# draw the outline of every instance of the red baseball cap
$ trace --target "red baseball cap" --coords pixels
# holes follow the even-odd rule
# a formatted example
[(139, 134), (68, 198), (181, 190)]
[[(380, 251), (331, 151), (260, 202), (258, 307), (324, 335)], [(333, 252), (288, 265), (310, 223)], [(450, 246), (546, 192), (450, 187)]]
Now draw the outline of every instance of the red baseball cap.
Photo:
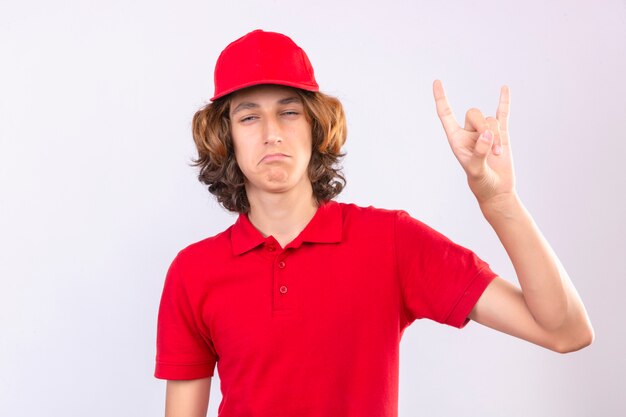
[(214, 75), (215, 91), (211, 101), (243, 88), (260, 84), (274, 84), (290, 86), (310, 91), (319, 91), (319, 87), (315, 79), (313, 68), (305, 52), (288, 37), (282, 34), (274, 32), (268, 32), (257, 29), (230, 43), (221, 53), (216, 63)]

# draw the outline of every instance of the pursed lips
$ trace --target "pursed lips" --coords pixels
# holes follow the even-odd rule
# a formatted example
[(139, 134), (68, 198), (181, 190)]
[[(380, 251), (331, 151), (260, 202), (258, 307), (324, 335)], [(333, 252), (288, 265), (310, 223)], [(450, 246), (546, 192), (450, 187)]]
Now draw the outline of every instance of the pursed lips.
[(264, 156), (259, 163), (264, 162), (269, 162), (275, 160), (279, 160), (288, 157), (288, 155), (281, 153), (272, 153), (274, 154), (269, 154)]

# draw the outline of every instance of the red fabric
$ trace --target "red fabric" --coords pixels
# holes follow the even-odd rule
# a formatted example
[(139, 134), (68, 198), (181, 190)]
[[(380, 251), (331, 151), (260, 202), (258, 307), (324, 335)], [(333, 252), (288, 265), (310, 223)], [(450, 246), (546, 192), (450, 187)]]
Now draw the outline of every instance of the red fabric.
[(179, 252), (168, 270), (159, 312), (155, 377), (165, 379), (190, 379), (212, 376), (217, 362), (223, 398), (219, 408), (219, 417), (398, 416), (399, 343), (405, 328), (417, 318), (426, 318), (460, 328), (467, 324), (469, 311), (496, 274), (471, 251), (456, 244), (403, 211), (379, 209), (329, 201), (320, 207), (305, 229), (283, 249), (272, 236), (264, 238), (243, 214), (224, 232), (191, 245)]
[(287, 36), (276, 32), (268, 32), (257, 29), (230, 43), (219, 56), (215, 67), (214, 76), (215, 91), (211, 101), (242, 88), (263, 84), (274, 84), (290, 86), (310, 91), (319, 91), (319, 87), (316, 81), (313, 68), (306, 53)]

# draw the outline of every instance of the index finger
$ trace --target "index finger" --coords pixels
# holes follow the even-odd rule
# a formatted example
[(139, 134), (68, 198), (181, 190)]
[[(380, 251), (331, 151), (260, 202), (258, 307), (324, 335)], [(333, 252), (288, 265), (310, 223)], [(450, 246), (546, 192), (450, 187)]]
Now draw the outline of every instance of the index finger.
[(447, 136), (451, 137), (457, 130), (461, 129), (456, 120), (446, 97), (442, 82), (439, 80), (435, 80), (433, 84), (433, 92), (436, 104), (437, 113), (440, 119)]

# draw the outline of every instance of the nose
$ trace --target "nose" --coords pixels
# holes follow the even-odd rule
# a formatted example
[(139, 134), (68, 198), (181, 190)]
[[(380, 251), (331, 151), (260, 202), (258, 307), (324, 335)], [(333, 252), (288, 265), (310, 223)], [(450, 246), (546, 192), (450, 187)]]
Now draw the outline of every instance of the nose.
[(273, 144), (282, 142), (282, 131), (279, 122), (276, 117), (267, 117), (265, 125), (264, 144), (268, 145), (269, 144)]

